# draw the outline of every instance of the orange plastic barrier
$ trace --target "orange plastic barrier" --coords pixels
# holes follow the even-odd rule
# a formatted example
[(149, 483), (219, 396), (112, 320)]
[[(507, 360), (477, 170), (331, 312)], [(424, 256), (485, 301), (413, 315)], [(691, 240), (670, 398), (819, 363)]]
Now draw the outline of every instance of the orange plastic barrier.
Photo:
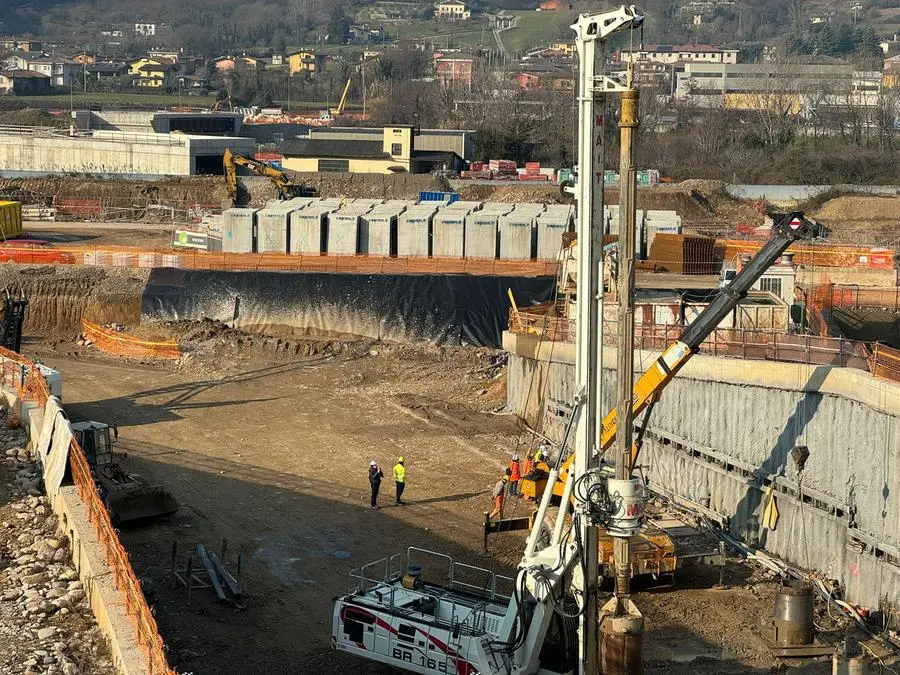
[[(801, 265), (830, 267), (856, 267), (886, 269), (892, 269), (894, 251), (889, 249), (838, 245), (816, 244), (802, 242), (793, 244), (787, 249), (787, 253), (794, 254), (794, 262)], [(757, 241), (724, 239), (718, 242), (723, 249), (724, 260), (730, 260), (742, 253), (755, 254), (765, 242)]]
[(159, 250), (117, 246), (94, 248), (78, 246), (60, 246), (51, 248), (37, 247), (17, 248), (8, 258), (20, 264), (73, 264), (110, 267), (170, 267), (186, 269), (203, 269), (249, 271), (265, 270), (280, 271), (380, 274), (457, 274), (515, 276), (555, 276), (557, 272), (557, 261), (476, 259), (468, 258), (387, 257), (358, 255), (303, 255), (206, 252), (189, 250)]
[(84, 334), (101, 350), (112, 355), (149, 358), (178, 359), (181, 355), (181, 351), (176, 341), (154, 342), (141, 340), (103, 327), (82, 319), (82, 326)]
[[(113, 574), (116, 584), (134, 628), (138, 644), (145, 656), (150, 675), (176, 675), (169, 665), (165, 655), (164, 644), (156, 623), (142, 592), (140, 582), (135, 575), (129, 559), (112, 525), (107, 511), (100, 499), (86, 459), (77, 441), (73, 439), (68, 453), (73, 481), (82, 500), (86, 507)], [(49, 387), (35, 364), (19, 354), (0, 348), (0, 355), (3, 359), (1, 371), (4, 384), (13, 384), (25, 398), (44, 406), (49, 396)]]

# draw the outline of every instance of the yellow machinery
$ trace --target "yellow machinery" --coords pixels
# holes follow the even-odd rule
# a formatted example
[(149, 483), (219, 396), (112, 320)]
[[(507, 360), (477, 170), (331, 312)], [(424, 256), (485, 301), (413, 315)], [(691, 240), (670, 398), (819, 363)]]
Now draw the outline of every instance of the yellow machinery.
[(0, 237), (2, 240), (13, 239), (21, 237), (23, 233), (21, 203), (14, 201), (0, 201)]
[[(827, 230), (803, 217), (803, 213), (772, 214), (774, 223), (772, 236), (754, 257), (685, 330), (679, 339), (669, 345), (634, 385), (633, 412), (635, 419), (646, 410), (632, 448), (632, 467), (636, 466), (643, 438), (652, 409), (665, 387), (698, 350), (703, 342), (744, 297), (753, 285), (795, 240), (826, 236)], [(632, 574), (674, 572), (678, 557), (685, 557), (676, 551), (671, 532), (665, 528), (654, 526), (651, 521), (651, 526), (643, 530), (639, 536), (632, 539)], [(531, 473), (519, 482), (519, 491), (524, 496), (539, 502), (544, 492), (550, 468), (544, 460), (536, 463)], [(551, 488), (556, 499), (561, 499), (575, 455), (565, 456), (565, 447), (561, 447), (559, 460), (559, 478)], [(614, 408), (603, 418), (600, 455), (614, 443), (617, 429), (617, 412)], [(484, 522), (485, 547), (488, 533), (524, 529), (532, 520), (528, 518)], [(612, 569), (612, 537), (601, 535), (600, 565), (606, 569)]]
[(337, 107), (330, 108), (321, 112), (320, 119), (325, 120), (332, 120), (343, 114), (347, 99), (351, 81), (349, 77), (346, 83), (340, 100)]
[(239, 194), (236, 167), (240, 166), (257, 175), (267, 177), (277, 189), (279, 198), (285, 200), (300, 196), (310, 196), (312, 192), (300, 185), (294, 184), (286, 172), (280, 170), (270, 166), (264, 162), (260, 161), (232, 152), (230, 148), (226, 148), (223, 157), (223, 161), (227, 191), (230, 200), (233, 205), (237, 205)]

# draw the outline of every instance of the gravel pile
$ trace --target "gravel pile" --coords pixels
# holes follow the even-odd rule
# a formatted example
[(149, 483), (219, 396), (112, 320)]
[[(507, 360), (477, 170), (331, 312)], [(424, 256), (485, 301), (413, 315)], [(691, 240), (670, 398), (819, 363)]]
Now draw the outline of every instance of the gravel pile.
[(102, 675), (115, 673), (104, 637), (94, 621), (82, 583), (72, 565), (69, 540), (58, 533), (58, 522), (41, 490), (42, 482), (38, 468), (24, 449), (25, 435), (21, 430), (6, 431), (5, 419), (0, 419), (3, 423), (0, 432), (0, 565), (0, 672), (11, 675), (23, 674)]

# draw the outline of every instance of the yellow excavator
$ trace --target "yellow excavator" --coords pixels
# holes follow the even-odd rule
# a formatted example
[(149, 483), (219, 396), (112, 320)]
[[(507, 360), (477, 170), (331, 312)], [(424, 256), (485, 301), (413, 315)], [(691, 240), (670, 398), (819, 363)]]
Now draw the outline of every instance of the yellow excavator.
[(245, 168), (256, 175), (263, 176), (269, 179), (277, 190), (279, 199), (286, 200), (302, 196), (312, 196), (312, 191), (294, 183), (286, 172), (277, 169), (263, 162), (232, 152), (231, 148), (226, 148), (223, 157), (223, 161), (227, 192), (231, 206), (237, 205), (239, 201), (239, 193), (236, 168), (239, 166)]
[[(775, 223), (772, 236), (760, 250), (685, 330), (680, 338), (667, 347), (634, 385), (633, 412), (635, 420), (644, 411), (632, 449), (631, 467), (637, 466), (637, 461), (650, 415), (664, 388), (699, 349), (703, 342), (747, 294), (754, 284), (794, 241), (827, 236), (827, 229), (805, 218), (802, 212), (771, 214)], [(632, 540), (633, 562), (632, 575), (649, 573), (660, 574), (673, 573), (680, 557), (670, 532), (651, 525)], [(550, 470), (548, 457), (536, 462), (531, 472), (520, 480), (519, 491), (522, 496), (539, 501), (546, 489), (551, 489), (556, 503), (561, 500), (575, 455), (566, 453), (567, 440), (563, 440), (554, 462), (559, 471), (558, 480), (551, 486), (546, 485)], [(485, 548), (488, 534), (530, 528), (534, 515), (526, 517), (484, 522)], [(617, 430), (617, 411), (613, 408), (602, 421), (600, 457), (613, 445)], [(612, 537), (601, 535), (600, 562), (604, 570), (612, 570)], [(569, 427), (573, 425), (577, 412), (573, 412)]]

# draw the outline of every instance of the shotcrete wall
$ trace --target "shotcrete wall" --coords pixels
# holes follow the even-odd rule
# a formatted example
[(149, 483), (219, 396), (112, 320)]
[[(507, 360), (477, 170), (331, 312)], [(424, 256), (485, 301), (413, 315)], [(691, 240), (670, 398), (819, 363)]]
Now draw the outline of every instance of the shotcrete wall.
[[(745, 541), (802, 568), (813, 569), (841, 582), (850, 601), (872, 608), (900, 605), (900, 433), (900, 386), (851, 369), (696, 356), (667, 387), (651, 418), (641, 460), (653, 490), (691, 501)], [(508, 375), (508, 406), (555, 439), (561, 436), (574, 379), (574, 345), (540, 344), (536, 337), (504, 334), (504, 347), (511, 351)], [(773, 484), (780, 518), (774, 531), (759, 525), (768, 485)], [(612, 407), (615, 381), (614, 370), (604, 369), (603, 411)], [(806, 446), (810, 453), (801, 472), (792, 455), (794, 446)], [(655, 352), (637, 352), (636, 363), (644, 367), (653, 362)], [(604, 350), (604, 365), (615, 364), (615, 350)]]

